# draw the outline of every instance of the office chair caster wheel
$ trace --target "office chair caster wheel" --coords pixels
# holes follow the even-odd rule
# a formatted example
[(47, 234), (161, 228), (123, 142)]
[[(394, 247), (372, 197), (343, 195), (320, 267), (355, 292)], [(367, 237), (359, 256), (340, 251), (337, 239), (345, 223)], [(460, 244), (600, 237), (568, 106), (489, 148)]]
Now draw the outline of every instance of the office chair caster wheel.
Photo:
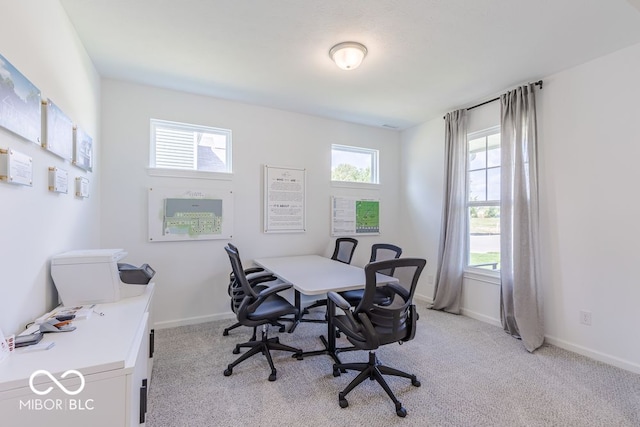
[[(398, 416), (403, 418), (406, 417), (407, 413), (406, 409), (402, 407), (400, 403), (396, 404), (396, 413)], [(398, 408), (399, 406), (399, 410)]]
[(233, 368), (228, 367), (224, 372), (224, 376), (228, 376), (232, 375), (233, 370), (231, 369)]
[(342, 393), (339, 393), (339, 404), (341, 408), (344, 408), (348, 407), (348, 401), (343, 397)]
[(280, 343), (279, 337), (275, 337), (275, 343)]
[(341, 373), (340, 374), (340, 370), (335, 366), (337, 365), (334, 365), (333, 370), (333, 376), (335, 377), (339, 377)]
[(238, 354), (240, 353), (240, 349), (239, 347), (235, 347), (233, 351), (231, 352), (234, 354)]
[(295, 353), (295, 356), (297, 360), (302, 360), (304, 359), (303, 355), (301, 351)]
[(285, 326), (284, 325), (280, 327), (279, 330), (280, 333), (284, 333), (286, 330)]
[(412, 385), (416, 387), (420, 387), (421, 385), (420, 381), (415, 378), (412, 378), (411, 381)]
[(223, 336), (228, 336), (229, 334), (229, 330), (227, 329), (226, 328), (223, 332)]
[(271, 374), (268, 379), (270, 381), (275, 381), (277, 379), (276, 374), (276, 370), (273, 370)]

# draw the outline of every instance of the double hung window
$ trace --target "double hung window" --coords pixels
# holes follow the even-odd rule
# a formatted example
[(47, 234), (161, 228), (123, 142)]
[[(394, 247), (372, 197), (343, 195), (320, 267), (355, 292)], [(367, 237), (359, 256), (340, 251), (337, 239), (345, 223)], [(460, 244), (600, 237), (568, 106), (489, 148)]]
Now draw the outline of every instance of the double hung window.
[(471, 267), (495, 270), (500, 270), (500, 181), (501, 167), (500, 128), (496, 127), (468, 135), (468, 165), (467, 169), (468, 189), (467, 209), (468, 213), (468, 240), (467, 265)]

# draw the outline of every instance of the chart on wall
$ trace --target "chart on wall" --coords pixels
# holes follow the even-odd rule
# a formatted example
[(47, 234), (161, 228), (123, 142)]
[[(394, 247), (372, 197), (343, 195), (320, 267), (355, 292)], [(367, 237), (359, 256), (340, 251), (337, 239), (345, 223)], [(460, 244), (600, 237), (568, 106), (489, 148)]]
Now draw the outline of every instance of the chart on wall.
[(149, 242), (166, 241), (228, 239), (232, 238), (233, 222), (233, 205), (232, 192), (228, 190), (149, 188)]
[(305, 232), (305, 169), (265, 166), (264, 179), (264, 233), (283, 232)]
[(331, 236), (346, 236), (374, 234), (380, 234), (380, 213), (379, 200), (350, 197), (341, 197), (333, 196), (331, 199)]

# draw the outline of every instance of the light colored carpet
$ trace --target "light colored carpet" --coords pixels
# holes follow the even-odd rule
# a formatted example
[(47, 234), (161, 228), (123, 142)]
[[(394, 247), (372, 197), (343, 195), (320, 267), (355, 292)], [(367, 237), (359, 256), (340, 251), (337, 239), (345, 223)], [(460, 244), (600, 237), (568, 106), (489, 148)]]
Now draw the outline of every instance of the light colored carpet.
[[(284, 352), (272, 352), (279, 377), (275, 382), (267, 381), (270, 372), (265, 357), (257, 355), (237, 366), (230, 377), (222, 376), (226, 366), (238, 357), (231, 352), (236, 344), (249, 340), (250, 328), (239, 328), (223, 338), (222, 330), (234, 322), (228, 320), (156, 331), (156, 349), (147, 420), (148, 427), (204, 426), (393, 426), (640, 426), (640, 376), (549, 345), (544, 346), (533, 354), (528, 353), (520, 342), (496, 327), (468, 318), (430, 310), (421, 305), (416, 338), (402, 345), (392, 344), (380, 348), (377, 353), (383, 363), (417, 375), (423, 385), (417, 389), (406, 379), (388, 377), (388, 383), (409, 414), (404, 418), (397, 417), (392, 402), (375, 381), (366, 381), (348, 394), (349, 408), (341, 409), (338, 404), (338, 393), (358, 374), (352, 371), (337, 377), (332, 376), (332, 360), (326, 355), (309, 357), (299, 361)], [(327, 330), (324, 324), (302, 323), (293, 334), (278, 334), (276, 329), (270, 328), (270, 336), (278, 335), (283, 343), (309, 350), (322, 348), (318, 336)], [(340, 353), (342, 361), (367, 361), (367, 351)], [(347, 346), (348, 342), (342, 337), (338, 346)], [(323, 313), (320, 309), (311, 314), (319, 317)]]

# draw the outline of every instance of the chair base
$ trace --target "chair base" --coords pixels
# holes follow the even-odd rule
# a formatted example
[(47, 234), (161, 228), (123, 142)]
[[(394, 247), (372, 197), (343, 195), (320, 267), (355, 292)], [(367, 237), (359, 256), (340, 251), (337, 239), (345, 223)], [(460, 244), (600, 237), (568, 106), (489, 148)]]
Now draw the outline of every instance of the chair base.
[[(242, 323), (237, 322), (236, 323), (229, 327), (224, 329), (223, 332), (223, 336), (228, 336), (230, 331), (244, 325), (240, 324)], [(273, 325), (279, 327), (279, 333), (280, 331), (282, 333), (286, 331), (286, 326), (280, 323), (277, 323)], [(257, 338), (256, 331), (256, 327), (253, 328), (253, 333), (251, 338), (250, 341), (255, 341)], [(289, 321), (293, 323), (294, 319), (281, 318), (283, 319), (279, 319), (279, 321)]]
[(241, 348), (249, 348), (249, 350), (232, 363), (228, 365), (227, 369), (223, 372), (225, 377), (233, 374), (233, 368), (245, 360), (257, 354), (264, 354), (269, 364), (271, 371), (269, 378), (269, 381), (275, 381), (277, 378), (277, 372), (272, 359), (270, 351), (275, 350), (288, 351), (294, 353), (298, 360), (303, 360), (302, 350), (280, 343), (278, 337), (270, 338), (267, 337), (267, 328), (263, 324), (262, 337), (260, 341), (253, 340), (237, 345), (233, 351), (234, 354), (239, 354)]
[(348, 402), (346, 399), (346, 395), (366, 379), (375, 380), (379, 383), (395, 405), (396, 414), (401, 417), (405, 417), (407, 413), (406, 409), (402, 407), (401, 402), (396, 398), (383, 376), (384, 375), (391, 375), (411, 379), (412, 386), (419, 387), (421, 385), (416, 376), (381, 364), (377, 358), (374, 352), (369, 352), (369, 361), (366, 363), (342, 363), (333, 365), (333, 373), (334, 377), (340, 376), (340, 372), (344, 370), (356, 370), (360, 372), (354, 380), (338, 395), (340, 408), (344, 408), (348, 407)]

